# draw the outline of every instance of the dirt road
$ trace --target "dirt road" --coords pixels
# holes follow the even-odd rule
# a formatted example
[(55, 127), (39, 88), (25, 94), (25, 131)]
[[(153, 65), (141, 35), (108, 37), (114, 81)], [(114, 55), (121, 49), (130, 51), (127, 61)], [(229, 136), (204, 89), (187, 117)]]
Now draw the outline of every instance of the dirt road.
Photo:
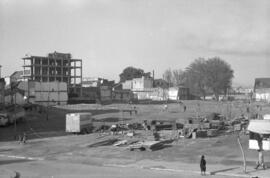
[[(17, 174), (18, 177), (27, 178), (89, 178), (140, 178), (144, 177), (151, 178), (162, 178), (166, 177), (175, 178), (183, 177), (188, 178), (195, 178), (200, 177), (200, 174), (196, 172), (181, 172), (165, 171), (137, 168), (126, 168), (103, 166), (97, 166), (81, 164), (67, 163), (60, 162), (54, 161), (32, 161), (17, 159), (13, 159), (0, 157), (0, 166), (1, 164), (0, 173), (0, 177), (11, 177), (8, 175), (13, 175)], [(228, 176), (215, 175), (214, 178), (227, 178)], [(208, 175), (204, 177), (214, 177), (212, 176)]]

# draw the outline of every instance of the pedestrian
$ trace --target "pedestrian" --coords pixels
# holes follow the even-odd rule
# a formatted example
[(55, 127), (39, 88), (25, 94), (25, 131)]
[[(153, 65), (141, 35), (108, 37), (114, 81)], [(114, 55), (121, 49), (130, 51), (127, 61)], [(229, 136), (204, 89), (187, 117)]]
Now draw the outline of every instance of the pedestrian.
[(201, 171), (201, 175), (206, 175), (205, 171), (206, 173), (206, 161), (204, 155), (201, 156), (200, 167)]
[(257, 150), (262, 150), (263, 139), (263, 135), (261, 134), (256, 133), (255, 136), (256, 141), (257, 139), (258, 147), (259, 149)]
[(25, 132), (23, 133), (22, 142), (24, 144), (26, 144), (27, 138), (27, 136)]
[(259, 149), (258, 152), (258, 161), (256, 166), (255, 169), (257, 169), (261, 166), (265, 171), (264, 157), (263, 154), (263, 150), (261, 149)]
[(185, 112), (187, 108), (185, 104), (183, 107), (184, 112)]

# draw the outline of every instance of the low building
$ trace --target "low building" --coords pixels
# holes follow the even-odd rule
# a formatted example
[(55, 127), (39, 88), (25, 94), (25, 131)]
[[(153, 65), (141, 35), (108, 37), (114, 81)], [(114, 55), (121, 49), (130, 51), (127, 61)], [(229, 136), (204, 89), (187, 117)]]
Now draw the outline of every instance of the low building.
[(122, 83), (122, 84), (123, 89), (126, 89), (134, 91), (141, 91), (146, 89), (153, 88), (153, 79), (151, 77), (147, 77), (143, 76), (140, 78), (135, 78), (131, 80), (128, 80)]
[(191, 99), (191, 96), (189, 92), (189, 88), (184, 87), (180, 86), (182, 87), (173, 87), (169, 88), (168, 95), (169, 99), (172, 100), (186, 100)]
[[(23, 82), (19, 82), (16, 88), (16, 90), (24, 91), (24, 98), (28, 98), (25, 102), (47, 106), (56, 105), (63, 105), (67, 104), (68, 97), (67, 92), (67, 83), (63, 82), (56, 82), (58, 81), (52, 82), (47, 82), (27, 81), (21, 81)], [(16, 100), (18, 99), (17, 97)]]
[(270, 78), (257, 78), (255, 79), (254, 92), (254, 97), (256, 101), (265, 101), (269, 103), (270, 103)]
[(138, 100), (147, 100), (160, 101), (164, 101), (168, 99), (168, 89), (158, 88), (149, 88), (149, 89), (133, 91), (134, 95), (134, 99), (135, 98)]
[(83, 78), (82, 87), (82, 97), (79, 98), (78, 102), (91, 103), (111, 103), (112, 101), (112, 88), (115, 82), (102, 78), (95, 78), (89, 77), (87, 78)]
[(113, 102), (127, 103), (133, 100), (134, 99), (134, 95), (133, 94), (131, 91), (132, 90), (113, 90), (112, 93), (112, 98)]
[(102, 103), (111, 103), (112, 101), (112, 90), (110, 86), (109, 86), (104, 85), (100, 86), (99, 94), (100, 93), (99, 97), (99, 101)]

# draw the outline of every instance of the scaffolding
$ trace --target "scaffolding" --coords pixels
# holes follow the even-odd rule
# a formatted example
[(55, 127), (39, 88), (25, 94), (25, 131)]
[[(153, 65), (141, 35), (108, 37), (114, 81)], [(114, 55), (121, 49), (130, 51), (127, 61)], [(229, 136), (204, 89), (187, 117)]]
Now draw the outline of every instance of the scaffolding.
[[(68, 87), (68, 93), (80, 97), (82, 96), (82, 59), (72, 59), (71, 54), (67, 53), (61, 53), (55, 52), (53, 53), (49, 53), (47, 57), (37, 56), (31, 56), (22, 58), (24, 62), (23, 67), (24, 74), (23, 75), (24, 79), (42, 82), (52, 82), (57, 81), (62, 82), (66, 82)], [(30, 70), (30, 73), (26, 74), (26, 70)]]

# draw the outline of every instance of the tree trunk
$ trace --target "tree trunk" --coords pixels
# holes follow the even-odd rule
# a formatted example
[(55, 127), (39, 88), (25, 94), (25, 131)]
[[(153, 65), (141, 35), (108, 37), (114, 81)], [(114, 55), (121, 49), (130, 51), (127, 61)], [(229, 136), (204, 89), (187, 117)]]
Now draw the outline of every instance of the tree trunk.
[(242, 145), (240, 141), (240, 137), (239, 134), (237, 139), (241, 150), (241, 151), (243, 159), (243, 170), (245, 174), (246, 172), (246, 162), (245, 153), (244, 153)]

